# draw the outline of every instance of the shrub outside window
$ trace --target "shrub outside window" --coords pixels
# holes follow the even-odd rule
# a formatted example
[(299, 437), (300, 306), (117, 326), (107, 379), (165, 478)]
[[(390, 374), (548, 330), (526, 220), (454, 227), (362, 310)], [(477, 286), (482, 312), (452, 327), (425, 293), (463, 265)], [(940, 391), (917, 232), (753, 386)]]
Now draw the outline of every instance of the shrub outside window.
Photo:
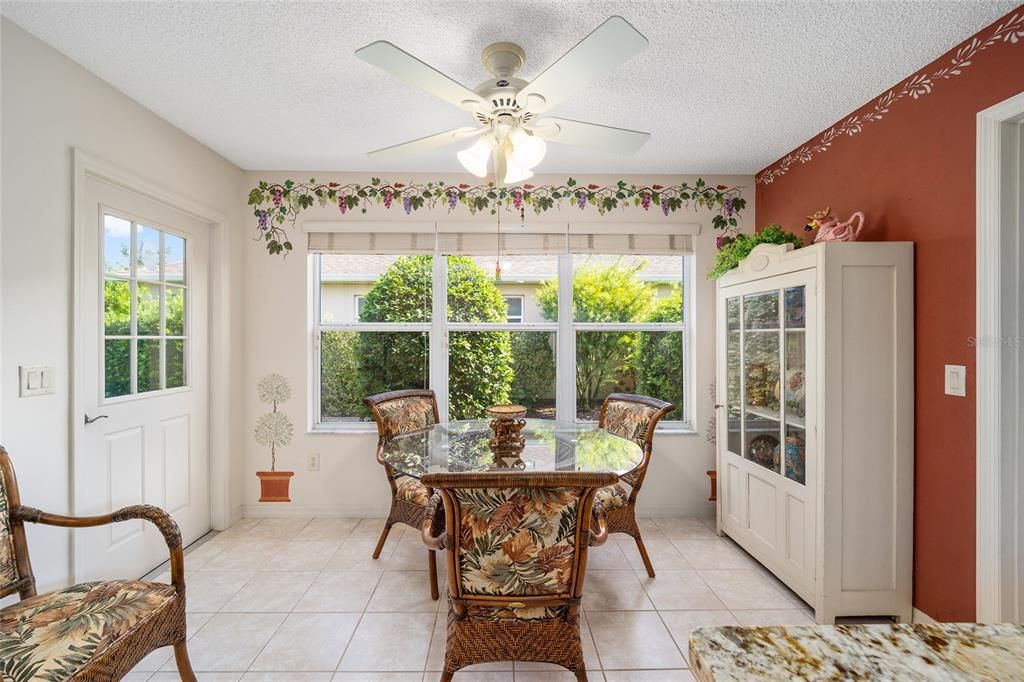
[[(314, 383), (314, 428), (335, 430), (370, 420), (361, 398), (377, 392), (410, 388), (434, 388), (443, 419), (483, 418), (486, 406), (508, 402), (526, 405), (530, 418), (596, 421), (601, 402), (611, 392), (638, 392), (671, 401), (678, 406), (665, 422), (685, 423), (684, 390), (687, 374), (688, 341), (683, 292), (687, 257), (676, 255), (527, 255), (497, 256), (370, 255), (319, 254), (311, 257), (315, 286)], [(558, 302), (571, 294), (572, 314), (560, 319)]]

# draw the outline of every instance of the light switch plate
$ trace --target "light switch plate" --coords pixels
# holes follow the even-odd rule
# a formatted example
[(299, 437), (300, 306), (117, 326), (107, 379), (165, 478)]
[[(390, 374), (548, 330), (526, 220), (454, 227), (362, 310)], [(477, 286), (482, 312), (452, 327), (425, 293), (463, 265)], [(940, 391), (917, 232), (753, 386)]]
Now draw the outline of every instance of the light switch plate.
[(55, 393), (54, 376), (54, 366), (19, 366), (19, 397), (28, 397)]
[(953, 396), (966, 397), (966, 367), (961, 365), (945, 365), (945, 394)]

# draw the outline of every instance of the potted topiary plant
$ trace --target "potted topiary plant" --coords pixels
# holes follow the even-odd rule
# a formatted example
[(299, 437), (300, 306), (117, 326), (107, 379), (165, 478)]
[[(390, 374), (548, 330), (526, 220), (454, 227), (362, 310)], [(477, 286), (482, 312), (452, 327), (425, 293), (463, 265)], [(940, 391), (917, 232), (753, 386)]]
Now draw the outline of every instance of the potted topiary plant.
[(254, 435), (257, 442), (271, 448), (271, 471), (256, 471), (261, 487), (260, 502), (290, 502), (289, 491), (290, 478), (295, 474), (291, 471), (276, 471), (276, 448), (289, 445), (293, 434), (293, 424), (284, 413), (278, 411), (278, 405), (291, 397), (291, 391), (288, 379), (278, 374), (268, 374), (257, 383), (257, 393), (261, 402), (272, 405), (272, 411), (260, 416), (256, 424)]
[(718, 279), (732, 269), (736, 268), (742, 260), (746, 258), (757, 245), (765, 243), (778, 244), (793, 244), (795, 248), (799, 248), (805, 244), (800, 236), (784, 231), (779, 224), (771, 224), (759, 232), (752, 234), (741, 233), (731, 238), (725, 238), (720, 241), (713, 268), (708, 275), (708, 279)]

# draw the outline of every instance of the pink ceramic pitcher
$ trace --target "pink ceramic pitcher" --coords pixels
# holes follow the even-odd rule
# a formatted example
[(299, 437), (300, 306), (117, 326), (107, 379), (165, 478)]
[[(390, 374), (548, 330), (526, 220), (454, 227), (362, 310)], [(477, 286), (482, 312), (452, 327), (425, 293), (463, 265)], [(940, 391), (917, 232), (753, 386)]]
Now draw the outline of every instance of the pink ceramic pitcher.
[(857, 239), (864, 226), (864, 213), (857, 211), (846, 221), (841, 223), (831, 214), (818, 222), (818, 232), (814, 239), (815, 243), (830, 241), (853, 241)]

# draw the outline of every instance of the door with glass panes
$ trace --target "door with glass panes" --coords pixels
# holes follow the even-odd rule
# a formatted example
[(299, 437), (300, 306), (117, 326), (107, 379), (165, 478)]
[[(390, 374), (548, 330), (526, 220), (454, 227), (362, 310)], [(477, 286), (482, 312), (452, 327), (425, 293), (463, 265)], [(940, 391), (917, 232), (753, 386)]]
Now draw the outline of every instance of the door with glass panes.
[(719, 365), (720, 409), (718, 421), (720, 508), (722, 527), (731, 535), (744, 538), (756, 557), (809, 586), (813, 584), (815, 446), (814, 413), (814, 295), (810, 273), (796, 273), (719, 289), (719, 351), (724, 359)]
[[(76, 405), (73, 465), (74, 511), (77, 515), (104, 514), (128, 505), (149, 504), (163, 508), (176, 519), (186, 544), (209, 531), (207, 335), (207, 269), (209, 225), (175, 209), (88, 176), (82, 187), (87, 219), (76, 234), (80, 241), (77, 293), (75, 375)], [(100, 527), (74, 530), (75, 580), (138, 578), (168, 559), (164, 539), (151, 523), (134, 520)]]

